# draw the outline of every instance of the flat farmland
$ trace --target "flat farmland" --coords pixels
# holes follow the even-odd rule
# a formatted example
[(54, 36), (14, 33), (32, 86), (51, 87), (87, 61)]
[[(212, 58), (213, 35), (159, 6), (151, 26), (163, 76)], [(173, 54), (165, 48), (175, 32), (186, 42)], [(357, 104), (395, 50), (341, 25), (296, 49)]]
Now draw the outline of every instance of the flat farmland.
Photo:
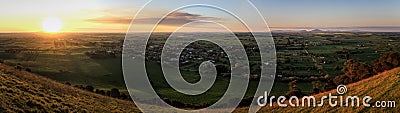
[[(68, 82), (74, 85), (90, 85), (98, 89), (107, 89), (116, 88), (126, 93), (125, 84), (123, 78), (121, 64), (122, 48), (125, 34), (111, 33), (67, 33), (63, 34), (47, 35), (32, 33), (4, 33), (0, 35), (0, 58), (7, 64), (12, 66), (21, 65), (29, 69), (33, 72), (64, 83)], [(273, 33), (275, 44), (277, 59), (277, 70), (272, 95), (285, 95), (289, 90), (288, 81), (297, 80), (297, 84), (304, 94), (311, 94), (312, 82), (325, 77), (334, 77), (344, 74), (341, 70), (345, 61), (349, 59), (356, 59), (362, 62), (370, 63), (378, 58), (385, 53), (396, 52), (400, 51), (400, 33), (394, 33), (347, 32), (323, 32), (319, 33), (309, 32), (303, 33)], [(186, 81), (195, 82), (199, 80), (198, 71), (198, 67), (201, 62), (207, 61), (211, 61), (225, 69), (223, 73), (219, 73), (217, 81), (207, 94), (196, 97), (180, 97), (178, 92), (169, 87), (165, 87), (166, 83), (163, 77), (159, 60), (160, 51), (165, 39), (163, 38), (169, 34), (159, 33), (149, 43), (146, 59), (147, 61), (146, 65), (151, 70), (149, 75), (155, 88), (161, 97), (167, 98), (189, 104), (196, 103), (211, 103), (217, 100), (224, 92), (229, 83), (229, 60), (223, 50), (216, 45), (209, 42), (197, 42), (190, 45), (181, 55), (179, 60), (181, 64), (181, 72)], [(255, 43), (248, 34), (242, 34), (238, 37), (244, 45), (251, 65), (248, 67), (255, 78), (250, 81), (249, 88), (246, 98), (250, 98), (255, 91), (258, 84), (257, 80), (257, 76), (260, 72), (260, 57), (256, 49), (252, 49)], [(198, 36), (213, 36), (213, 34), (199, 34)], [(211, 98), (206, 100), (197, 98)]]

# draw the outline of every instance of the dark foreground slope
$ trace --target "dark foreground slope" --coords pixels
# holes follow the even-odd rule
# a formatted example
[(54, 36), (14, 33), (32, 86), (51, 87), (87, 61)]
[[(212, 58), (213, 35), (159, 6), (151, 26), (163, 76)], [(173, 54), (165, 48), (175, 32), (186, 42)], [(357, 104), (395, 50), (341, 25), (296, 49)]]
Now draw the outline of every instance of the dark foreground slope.
[[(400, 102), (400, 68), (394, 68), (396, 69), (389, 70), (372, 77), (368, 78), (352, 84), (347, 85), (347, 93), (343, 95), (343, 97), (352, 96), (357, 96), (361, 98), (361, 99), (365, 96), (370, 96), (373, 98), (370, 103), (372, 107), (376, 101), (396, 101), (396, 107), (388, 108), (364, 107), (365, 106), (359, 107), (329, 107), (328, 101), (324, 101), (324, 106), (320, 107), (289, 107), (285, 108), (276, 106), (276, 102), (272, 108), (268, 106), (263, 108), (258, 112), (385, 112), (400, 113), (400, 106), (398, 105)], [(321, 96), (326, 96), (330, 93), (337, 96), (336, 89), (334, 90), (314, 95), (317, 99), (316, 100), (320, 100)], [(240, 108), (235, 111), (238, 112), (246, 112), (248, 108)], [(321, 101), (317, 101), (318, 104)]]
[(0, 112), (33, 112), (37, 111), (58, 112), (139, 112), (139, 110), (134, 106), (133, 102), (116, 99), (85, 91), (72, 87), (38, 75), (16, 69), (12, 67), (0, 64)]

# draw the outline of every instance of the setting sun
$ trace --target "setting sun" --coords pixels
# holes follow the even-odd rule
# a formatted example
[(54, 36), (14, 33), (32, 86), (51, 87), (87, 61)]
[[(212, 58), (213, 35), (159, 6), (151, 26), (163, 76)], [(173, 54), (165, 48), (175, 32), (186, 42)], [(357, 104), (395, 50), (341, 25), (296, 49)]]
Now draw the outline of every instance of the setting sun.
[(59, 32), (60, 31), (62, 27), (62, 23), (60, 19), (57, 17), (48, 17), (44, 18), (44, 19), (42, 23), (42, 29), (46, 32), (52, 33), (56, 32)]

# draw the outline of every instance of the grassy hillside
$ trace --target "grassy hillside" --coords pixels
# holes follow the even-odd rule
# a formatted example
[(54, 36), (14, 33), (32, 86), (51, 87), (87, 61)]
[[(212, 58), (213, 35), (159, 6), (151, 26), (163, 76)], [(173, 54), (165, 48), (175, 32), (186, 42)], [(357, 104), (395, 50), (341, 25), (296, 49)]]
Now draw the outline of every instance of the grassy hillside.
[(55, 81), (47, 78), (23, 71), (18, 70), (6, 65), (0, 64), (0, 112), (33, 112), (37, 111), (60, 112), (139, 112), (132, 102), (116, 99), (93, 93), (78, 89)]
[[(396, 68), (389, 71), (386, 71), (377, 75), (352, 84), (346, 85), (348, 90), (346, 94), (343, 95), (343, 97), (352, 96), (359, 96), (362, 100), (362, 97), (366, 96), (370, 96), (373, 98), (370, 102), (371, 106), (377, 101), (396, 101), (397, 105), (400, 101), (400, 68)], [(399, 105), (394, 108), (376, 108), (370, 107), (368, 108), (363, 106), (357, 107), (330, 107), (328, 103), (327, 99), (325, 99), (324, 106), (320, 107), (288, 107), (286, 108), (275, 105), (272, 107), (267, 106), (263, 108), (258, 112), (390, 112), (399, 113), (400, 109)], [(331, 91), (322, 93), (320, 94), (314, 95), (317, 99), (317, 104), (320, 103), (319, 99), (323, 96), (327, 96), (330, 93), (337, 96), (336, 89)], [(236, 110), (236, 112), (247, 112), (247, 108), (241, 108)]]
[[(27, 72), (18, 70), (13, 67), (0, 64), (0, 112), (18, 111), (25, 112), (45, 111), (54, 112), (140, 112), (132, 102), (112, 98), (78, 89), (55, 81), (44, 77)], [(374, 98), (369, 102), (374, 102), (379, 100), (384, 101), (396, 101), (396, 105), (400, 100), (400, 84), (400, 68), (396, 68), (382, 73), (359, 82), (347, 85), (348, 91), (344, 96), (356, 96), (363, 97), (368, 95)], [(339, 112), (400, 112), (399, 107), (391, 108), (377, 108), (355, 107), (330, 107), (326, 100), (324, 107), (295, 107), (297, 108), (290, 107), (286, 108), (274, 106), (275, 107), (264, 107), (259, 112)], [(318, 99), (319, 98), (330, 93), (337, 95), (336, 90), (330, 91), (315, 95)], [(247, 108), (239, 108), (234, 112), (247, 112)]]

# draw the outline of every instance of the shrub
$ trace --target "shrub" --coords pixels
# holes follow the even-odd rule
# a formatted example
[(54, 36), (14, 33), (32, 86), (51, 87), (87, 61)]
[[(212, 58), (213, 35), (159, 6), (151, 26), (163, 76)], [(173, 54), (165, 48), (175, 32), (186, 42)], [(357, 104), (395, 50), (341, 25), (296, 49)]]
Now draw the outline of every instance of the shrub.
[(82, 85), (74, 85), (74, 87), (81, 89), (85, 89), (86, 88)]
[(99, 93), (99, 94), (106, 95), (106, 92), (104, 90), (100, 90)]
[(289, 83), (289, 92), (285, 95), (289, 97), (291, 96), (302, 97), (305, 95), (305, 94), (300, 91), (302, 90), (298, 89), (297, 84), (295, 79), (294, 81), (290, 82)]
[(88, 84), (85, 88), (85, 90), (92, 92), (93, 92), (94, 88), (93, 86), (89, 85)]
[(119, 98), (122, 99), (128, 99), (128, 96), (130, 95), (127, 95), (123, 93), (122, 93)]
[(18, 63), (14, 68), (20, 70), (24, 69), (23, 68), (23, 66), (22, 65)]
[(320, 82), (318, 81), (313, 81), (312, 83), (313, 87), (311, 91), (313, 94), (317, 94), (321, 92), (322, 92), (320, 88)]
[(113, 97), (119, 97), (120, 95), (120, 93), (118, 89), (114, 88), (112, 88), (110, 92), (110, 96)]
[(26, 68), (25, 71), (29, 72), (33, 72), (32, 71), (30, 68)]

